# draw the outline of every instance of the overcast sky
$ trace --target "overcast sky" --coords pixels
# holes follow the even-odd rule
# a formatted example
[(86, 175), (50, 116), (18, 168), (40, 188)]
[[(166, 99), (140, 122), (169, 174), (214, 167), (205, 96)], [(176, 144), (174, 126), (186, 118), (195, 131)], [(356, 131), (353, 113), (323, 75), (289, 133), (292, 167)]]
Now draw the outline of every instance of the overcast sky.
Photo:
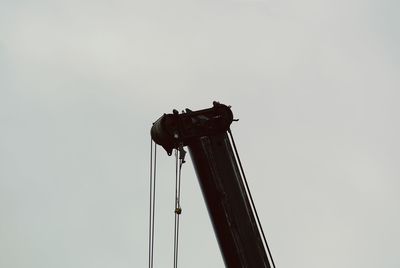
[[(214, 100), (230, 105), (238, 121), (232, 127), (258, 210), (278, 268), (355, 268), (400, 268), (400, 119), (400, 2), (395, 0), (307, 0), (303, 1), (233, 0), (212, 1), (58, 0), (0, 0), (0, 268), (127, 268), (147, 266), (150, 126), (159, 116), (172, 110), (209, 108)], [(183, 166), (180, 268), (224, 267), (191, 161)], [(157, 268), (172, 266), (174, 186), (174, 160), (159, 148), (155, 262)]]

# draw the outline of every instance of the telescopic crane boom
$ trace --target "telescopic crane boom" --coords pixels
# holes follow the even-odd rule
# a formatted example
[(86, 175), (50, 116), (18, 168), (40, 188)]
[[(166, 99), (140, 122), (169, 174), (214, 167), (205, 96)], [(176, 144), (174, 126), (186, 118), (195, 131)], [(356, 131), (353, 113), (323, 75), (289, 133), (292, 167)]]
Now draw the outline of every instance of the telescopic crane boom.
[(226, 267), (231, 268), (241, 267), (254, 268), (271, 268), (248, 195), (243, 180), (228, 134), (233, 118), (232, 110), (227, 106), (214, 101), (212, 108), (196, 111), (188, 110), (180, 114), (176, 110), (171, 114), (165, 114), (154, 123), (151, 130), (152, 139), (158, 144), (164, 147), (168, 154), (172, 155), (172, 150), (184, 146), (188, 146), (191, 157), (202, 191), (218, 242)]

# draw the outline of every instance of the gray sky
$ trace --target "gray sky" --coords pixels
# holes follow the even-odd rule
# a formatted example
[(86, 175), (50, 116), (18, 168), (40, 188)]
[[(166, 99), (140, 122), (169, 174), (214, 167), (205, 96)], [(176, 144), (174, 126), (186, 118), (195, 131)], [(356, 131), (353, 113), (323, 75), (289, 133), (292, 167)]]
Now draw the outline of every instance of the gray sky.
[[(213, 99), (229, 104), (240, 121), (232, 126), (249, 182), (278, 268), (383, 267), (399, 268), (400, 214), (400, 125), (399, 121), (400, 57), (399, 2), (394, 0), (300, 1), (227, 0), (221, 1), (136, 1), (44, 0), (30, 1), (0, 0), (0, 268), (110, 268), (147, 267), (149, 132), (151, 125), (162, 113), (185, 108), (197, 109), (210, 107)], [(180, 267), (223, 267), (222, 261), (192, 166), (189, 160), (183, 169)], [(172, 266), (174, 186), (174, 159), (160, 152), (159, 164), (155, 262), (158, 268)]]

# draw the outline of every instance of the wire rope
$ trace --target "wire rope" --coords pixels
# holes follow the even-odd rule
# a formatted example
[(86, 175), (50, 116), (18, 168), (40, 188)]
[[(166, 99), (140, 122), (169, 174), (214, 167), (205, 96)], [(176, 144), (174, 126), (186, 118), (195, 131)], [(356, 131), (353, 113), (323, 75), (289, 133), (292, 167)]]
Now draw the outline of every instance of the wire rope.
[[(150, 176), (149, 205), (149, 242), (148, 255), (149, 268), (153, 268), (154, 264), (155, 226), (156, 195), (156, 179), (157, 157), (157, 146), (151, 139), (150, 150)], [(177, 268), (178, 264), (178, 252), (179, 238), (180, 216), (182, 210), (180, 205), (181, 187), (181, 172), (183, 163), (185, 162), (184, 159), (186, 153), (181, 145), (179, 148), (175, 150), (176, 163), (175, 186), (175, 200), (174, 211), (175, 215), (174, 234), (174, 268)]]
[(175, 164), (176, 166), (175, 191), (175, 207), (174, 214), (175, 212), (174, 234), (174, 268), (177, 268), (178, 264), (178, 260), (179, 238), (180, 215), (182, 211), (180, 204), (181, 186), (181, 172), (183, 163), (185, 162), (184, 159), (186, 153), (184, 150), (182, 145), (177, 149), (175, 151), (175, 156), (176, 160)]
[(154, 144), (154, 156), (153, 153), (153, 142), (151, 139), (150, 152), (150, 177), (149, 206), (149, 268), (153, 268), (154, 262), (154, 236), (155, 230), (155, 206), (156, 186), (156, 167), (157, 161), (156, 163), (157, 155), (157, 146), (158, 145)]
[(235, 141), (234, 140), (233, 135), (230, 129), (229, 128), (228, 132), (234, 149), (235, 155), (238, 161), (240, 170), (242, 174), (246, 190), (248, 193), (252, 208), (256, 217), (257, 224), (260, 231), (262, 235), (263, 240), (267, 250), (269, 258), (270, 258), (272, 265), (273, 268), (276, 268), (275, 263), (272, 256), (271, 251), (269, 246), (259, 218), (257, 210), (255, 206), (254, 202), (244, 171), (238, 152)]
[(176, 210), (178, 206), (178, 181), (179, 176), (178, 175), (179, 163), (178, 156), (178, 152), (175, 148), (175, 195), (174, 202), (175, 200), (174, 209), (175, 216), (174, 218), (175, 222), (174, 223), (174, 242), (173, 249), (174, 253), (173, 260), (173, 266), (174, 268), (177, 267), (177, 242), (178, 244), (177, 237), (178, 230), (177, 227), (178, 215), (176, 214)]

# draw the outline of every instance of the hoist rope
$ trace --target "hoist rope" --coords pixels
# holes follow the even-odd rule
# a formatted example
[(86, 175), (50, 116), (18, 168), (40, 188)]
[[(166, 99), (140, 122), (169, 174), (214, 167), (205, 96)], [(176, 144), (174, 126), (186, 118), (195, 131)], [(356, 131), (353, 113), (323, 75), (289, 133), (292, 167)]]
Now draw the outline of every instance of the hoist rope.
[[(149, 207), (149, 253), (149, 268), (153, 268), (154, 264), (154, 256), (155, 220), (156, 186), (156, 177), (157, 155), (157, 146), (151, 139), (150, 152), (150, 176)], [(180, 205), (181, 187), (181, 174), (182, 166), (185, 162), (184, 158), (186, 153), (181, 145), (179, 148), (175, 150), (176, 163), (175, 194), (175, 202), (174, 211), (175, 215), (174, 240), (174, 268), (177, 268), (178, 264), (178, 247), (179, 237), (180, 215), (182, 210)]]
[(263, 240), (268, 253), (269, 259), (271, 260), (272, 266), (274, 268), (276, 268), (266, 237), (262, 227), (261, 222), (259, 218), (258, 213), (256, 209), (252, 195), (250, 191), (246, 177), (244, 171), (238, 152), (231, 130), (229, 129), (228, 131), (234, 150), (236, 158), (237, 158), (242, 175), (246, 190), (248, 193), (252, 208), (254, 212), (256, 219), (258, 227), (262, 235)]
[(175, 189), (175, 207), (174, 214), (175, 212), (174, 234), (174, 263), (172, 267), (177, 268), (178, 265), (179, 233), (180, 215), (182, 211), (180, 204), (180, 200), (181, 180), (181, 173), (182, 165), (184, 162), (184, 153), (182, 145), (179, 149), (175, 149), (176, 167)]
[(178, 172), (179, 167), (178, 152), (179, 151), (175, 150), (175, 203), (174, 207), (175, 211), (174, 210), (175, 215), (174, 220), (175, 220), (174, 225), (174, 242), (173, 249), (174, 253), (173, 260), (174, 260), (173, 265), (174, 268), (177, 267), (177, 254), (178, 234), (178, 230), (177, 228), (178, 224), (178, 220), (179, 220), (178, 216), (175, 212), (178, 206), (178, 184), (179, 174), (178, 176), (179, 170)]
[(149, 268), (153, 268), (154, 260), (154, 243), (155, 211), (155, 206), (156, 184), (156, 168), (157, 150), (157, 146), (158, 145), (154, 144), (154, 157), (153, 154), (153, 142), (151, 139), (150, 154), (150, 188), (149, 199), (150, 197), (149, 206), (150, 206), (149, 211)]

